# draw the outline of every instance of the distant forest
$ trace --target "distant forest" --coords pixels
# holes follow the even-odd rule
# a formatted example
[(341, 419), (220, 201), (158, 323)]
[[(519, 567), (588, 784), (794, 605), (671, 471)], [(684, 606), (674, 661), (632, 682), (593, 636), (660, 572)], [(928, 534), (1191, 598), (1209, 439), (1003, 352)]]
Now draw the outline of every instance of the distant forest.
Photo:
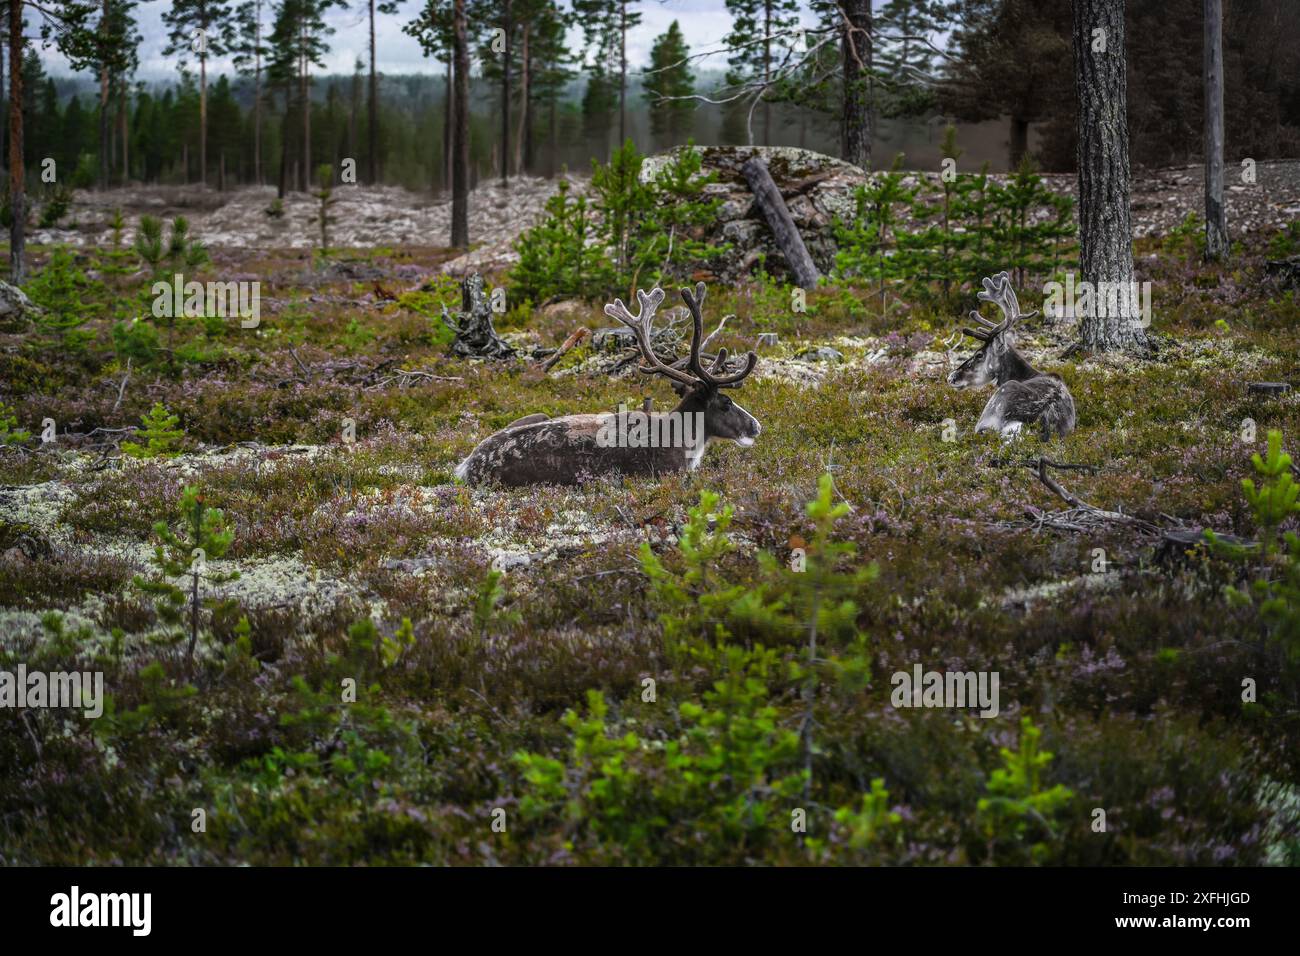
[[(625, 62), (626, 30), (638, 22), (637, 0), (435, 0), (421, 4), (379, 3), (373, 17), (398, 17), (443, 71), (419, 75), (383, 75), (382, 51), (347, 77), (312, 73), (331, 43), (322, 15), (331, 0), (178, 0), (165, 16), (178, 69), (176, 81), (145, 83), (136, 79), (139, 39), (132, 0), (77, 4), (51, 37), (80, 71), (76, 76), (46, 76), (38, 36), (27, 37), (23, 61), (24, 166), (35, 184), (45, 158), (55, 159), (61, 184), (83, 187), (131, 182), (229, 185), (265, 182), (287, 189), (309, 189), (318, 166), (355, 158), (359, 180), (437, 191), (449, 188), (451, 14), (462, 6), (470, 34), (469, 163), (471, 185), (481, 177), (585, 171), (627, 137), (649, 152), (684, 142), (794, 145), (842, 155), (843, 70), (818, 70), (841, 55), (833, 45), (818, 53), (813, 18), (839, 16), (824, 0), (727, 0), (734, 30), (724, 37), (696, 35), (687, 17), (656, 39), (649, 64)], [(1070, 43), (1070, 0), (859, 0), (872, 26), (862, 76), (872, 121), (866, 152), (848, 159), (882, 168), (901, 150), (915, 166), (939, 127), (949, 121), (992, 129), (969, 158), (1006, 170), (1026, 154), (1044, 171), (1073, 171), (1076, 129)], [(1129, 127), (1134, 164), (1165, 165), (1197, 161), (1201, 147), (1202, 0), (1127, 4)], [(1227, 155), (1262, 159), (1300, 155), (1300, 20), (1294, 0), (1237, 0), (1225, 6)], [(698, 52), (722, 48), (727, 70), (698, 69)], [(213, 75), (206, 59), (233, 55), (237, 73)], [(5, 63), (4, 111), (14, 79)]]

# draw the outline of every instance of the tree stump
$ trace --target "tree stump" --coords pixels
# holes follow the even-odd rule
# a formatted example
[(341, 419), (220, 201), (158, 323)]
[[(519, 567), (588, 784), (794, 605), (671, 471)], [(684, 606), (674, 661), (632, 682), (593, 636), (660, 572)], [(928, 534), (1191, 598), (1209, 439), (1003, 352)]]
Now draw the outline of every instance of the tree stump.
[(473, 273), (462, 280), (462, 309), (453, 316), (443, 306), (442, 321), (456, 335), (451, 347), (454, 355), (472, 358), (509, 358), (514, 356), (515, 350), (497, 335), (493, 325), (492, 311), (481, 274)]

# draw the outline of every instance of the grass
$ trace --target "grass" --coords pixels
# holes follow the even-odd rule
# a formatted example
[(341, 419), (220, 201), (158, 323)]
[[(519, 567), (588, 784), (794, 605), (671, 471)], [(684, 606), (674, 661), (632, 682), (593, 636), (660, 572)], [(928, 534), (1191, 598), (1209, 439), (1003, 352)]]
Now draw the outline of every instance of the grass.
[[(1240, 570), (1203, 554), (1161, 561), (1152, 541), (1118, 525), (1083, 535), (1036, 529), (1032, 515), (1064, 505), (972, 427), (987, 396), (948, 388), (941, 342), (958, 318), (920, 307), (884, 319), (872, 313), (872, 290), (820, 290), (797, 321), (772, 313), (772, 294), (746, 285), (711, 291), (708, 315), (736, 312), (721, 345), (746, 349), (760, 330), (780, 329), (781, 341), (758, 370), (736, 397), (764, 423), (756, 448), (711, 447), (700, 471), (655, 482), (608, 480), (578, 489), (473, 490), (451, 482), (451, 469), (482, 437), (527, 412), (563, 414), (673, 398), (664, 383), (604, 376), (583, 345), (553, 373), (448, 358), (430, 292), (377, 302), (368, 283), (305, 276), (294, 256), (246, 254), (227, 265), (265, 280), (259, 330), (178, 322), (178, 339), (204, 358), (177, 368), (127, 366), (112, 353), (107, 299), (86, 352), (40, 347), (18, 330), (0, 342), (0, 399), (32, 433), (53, 417), (61, 438), (0, 453), (0, 669), (103, 669), (113, 706), (98, 722), (53, 711), (0, 710), (0, 860), (11, 863), (628, 863), (612, 833), (614, 814), (654, 829), (647, 793), (682, 816), (651, 855), (657, 862), (856, 863), (1258, 864), (1297, 861), (1297, 681), (1261, 666), (1258, 620), (1221, 595)], [(1293, 334), (1300, 307), (1260, 279), (1270, 237), (1254, 238), (1230, 267), (1206, 267), (1154, 241), (1139, 244), (1138, 263), (1154, 285), (1158, 359), (1059, 358), (1062, 332), (1030, 328), (1025, 343), (1034, 361), (1066, 378), (1079, 410), (1079, 431), (1049, 447), (1053, 457), (1099, 466), (1061, 478), (1082, 499), (1160, 524), (1180, 523), (1250, 536), (1253, 531), (1239, 484), (1270, 428), (1300, 436), (1300, 398), (1250, 395), (1248, 381), (1297, 379)], [(759, 549), (784, 559), (812, 533), (804, 508), (827, 469), (851, 510), (836, 529), (880, 575), (854, 599), (866, 650), (823, 646), (826, 657), (861, 655), (865, 686), (817, 685), (811, 792), (791, 798), (808, 811), (808, 834), (790, 831), (788, 800), (767, 790), (803, 767), (775, 753), (746, 791), (771, 819), (737, 839), (709, 801), (726, 775), (686, 799), (661, 755), (672, 743), (699, 739), (694, 707), (724, 715), (731, 732), (766, 713), (750, 698), (707, 699), (737, 666), (703, 632), (685, 658), (664, 641), (665, 609), (654, 602), (636, 552), (643, 542), (671, 557), (688, 508), (708, 488), (732, 506), (735, 550), (718, 561), (717, 577), (751, 588), (760, 581)], [(152, 527), (191, 483), (236, 529), (226, 568), (242, 577), (218, 589), (194, 666), (131, 580), (152, 554)], [(1068, 787), (1073, 799), (1042, 832), (992, 833), (977, 807), (1027, 715), (1042, 732), (1046, 784)], [(589, 725), (600, 739), (637, 741), (619, 763), (636, 783), (593, 822), (590, 790), (575, 814), (537, 810), (538, 770), (515, 754), (562, 761), (570, 788), (594, 786), (574, 740)], [(999, 671), (1001, 715), (890, 706), (890, 674), (919, 663), (930, 669)], [(768, 646), (737, 634), (747, 668), (774, 654), (760, 681), (775, 733), (800, 730), (806, 706), (799, 641)], [(99, 432), (137, 423), (156, 401), (178, 415), (191, 453), (176, 459), (121, 460)], [(518, 342), (557, 346), (577, 324), (607, 325), (596, 305), (537, 312), (510, 324)], [(898, 818), (868, 839), (854, 838), (833, 808), (858, 805), (878, 777)], [(413, 642), (389, 661), (353, 625), (368, 617), (391, 640), (409, 617)], [(433, 271), (446, 252), (408, 249), (363, 256), (380, 269), (411, 262)], [(823, 367), (790, 362), (807, 345), (836, 344), (848, 361)], [(402, 389), (373, 370), (384, 362), (444, 377)], [(609, 704), (599, 722), (585, 712), (593, 689)], [(1259, 682), (1259, 702), (1242, 703), (1242, 678)], [(207, 832), (190, 830), (193, 808), (207, 809)], [(18, 545), (23, 536), (48, 547), (31, 557)], [(343, 681), (356, 681), (356, 703), (342, 702)], [(507, 569), (487, 603), (493, 565)], [(356, 442), (343, 441), (344, 419), (356, 421)], [(749, 746), (733, 735), (724, 755)], [(602, 787), (622, 786), (606, 766)]]

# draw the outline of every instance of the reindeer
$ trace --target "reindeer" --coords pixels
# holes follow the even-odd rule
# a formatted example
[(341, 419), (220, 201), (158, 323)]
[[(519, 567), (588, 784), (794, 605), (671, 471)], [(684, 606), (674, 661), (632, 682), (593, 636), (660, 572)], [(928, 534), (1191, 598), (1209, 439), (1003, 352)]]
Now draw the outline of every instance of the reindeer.
[(1060, 376), (1035, 370), (1014, 347), (1014, 326), (1020, 319), (1034, 316), (1038, 312), (1022, 313), (1006, 271), (982, 280), (983, 290), (978, 295), (978, 300), (995, 303), (1003, 313), (1003, 320), (996, 324), (983, 318), (977, 309), (968, 313), (978, 326), (961, 330), (984, 344), (948, 376), (949, 383), (957, 388), (976, 387), (995, 381), (998, 387), (984, 408), (976, 428), (976, 432), (997, 431), (1006, 440), (1016, 439), (1025, 425), (1039, 425), (1044, 441), (1053, 433), (1062, 437), (1075, 429), (1076, 415), (1073, 399)]
[(636, 292), (641, 310), (634, 316), (619, 298), (604, 308), (606, 314), (632, 329), (645, 362), (638, 370), (668, 378), (681, 400), (669, 413), (642, 411), (573, 415), (552, 419), (541, 413), (522, 418), (482, 441), (456, 469), (455, 476), (471, 483), (498, 482), (509, 487), (536, 484), (577, 484), (602, 475), (654, 476), (698, 467), (709, 440), (730, 440), (743, 447), (752, 445), (762, 429), (757, 420), (721, 390), (738, 387), (754, 369), (758, 356), (751, 350), (739, 372), (727, 372), (727, 351), (721, 348), (707, 369), (700, 355), (703, 338), (702, 306), (707, 290), (702, 281), (694, 291), (684, 287), (679, 291), (692, 317), (694, 333), (688, 358), (667, 364), (652, 350), (652, 320), (666, 293), (660, 288)]

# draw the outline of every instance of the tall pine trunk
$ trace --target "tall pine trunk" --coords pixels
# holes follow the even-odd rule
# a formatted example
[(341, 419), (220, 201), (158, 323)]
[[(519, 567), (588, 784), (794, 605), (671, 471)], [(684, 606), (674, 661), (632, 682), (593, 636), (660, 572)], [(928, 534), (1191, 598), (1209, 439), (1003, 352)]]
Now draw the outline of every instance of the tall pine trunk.
[(1073, 0), (1073, 43), (1079, 131), (1078, 139), (1080, 264), (1082, 277), (1098, 294), (1113, 282), (1119, 290), (1119, 316), (1097, 305), (1107, 296), (1094, 294), (1094, 307), (1080, 317), (1081, 343), (1085, 349), (1141, 351), (1148, 347), (1147, 335), (1128, 293), (1134, 278), (1129, 180), (1130, 174), (1127, 123), (1124, 0)]
[(530, 88), (531, 63), (530, 58), (530, 23), (524, 22), (522, 36), (520, 85), (520, 109), (519, 124), (516, 137), (516, 157), (515, 170), (517, 175), (527, 173), (531, 167), (532, 160)]
[(1224, 204), (1224, 103), (1222, 36), (1222, 0), (1204, 0), (1204, 72), (1205, 106), (1204, 129), (1205, 179), (1206, 259), (1211, 260), (1223, 260), (1228, 254), (1226, 211)]
[(869, 84), (872, 61), (871, 24), (871, 0), (844, 0), (842, 8), (846, 18), (842, 40), (843, 97), (841, 123), (841, 159), (866, 171), (870, 169), (871, 158), (871, 126)]
[(453, 53), (449, 50), (446, 57), (446, 74), (444, 107), (443, 152), (443, 188), (446, 193), (450, 193), (452, 189), (452, 157), (454, 133), (453, 104), (454, 95), (453, 88)]
[(100, 35), (100, 54), (101, 60), (99, 72), (100, 95), (99, 101), (99, 185), (101, 189), (106, 189), (109, 184), (110, 155), (108, 110), (110, 83), (107, 61), (109, 24), (109, 0), (102, 0), (99, 29)]
[(368, 105), (369, 118), (368, 129), (368, 156), (367, 179), (372, 186), (377, 182), (378, 172), (378, 126), (379, 122), (375, 30), (375, 0), (369, 0), (369, 33), (370, 51)]
[(23, 0), (9, 0), (9, 46), (10, 68), (9, 133), (10, 197), (11, 218), (10, 235), (10, 270), (11, 282), (16, 285), (21, 284), (24, 278), (25, 227), (26, 210), (25, 195), (25, 173), (23, 159), (23, 115), (22, 111), (23, 91), (22, 61), (23, 57)]
[(626, 89), (627, 67), (626, 44), (627, 25), (626, 20), (626, 8), (627, 0), (620, 0), (619, 6), (620, 14), (620, 26), (619, 30), (620, 46), (619, 111), (619, 140), (616, 148), (621, 149), (626, 142)]
[(262, 117), (261, 106), (262, 97), (260, 44), (261, 8), (259, 4), (255, 29), (255, 80), (253, 110), (254, 118), (254, 179), (257, 185), (263, 185), (263, 174), (261, 140)]
[(469, 124), (468, 108), (469, 90), (469, 54), (465, 6), (466, 0), (454, 0), (453, 22), (455, 53), (454, 127), (451, 245), (457, 248), (467, 248), (469, 243), (468, 228)]
[(764, 145), (771, 146), (771, 105), (767, 98), (767, 85), (770, 81), (771, 69), (771, 38), (772, 0), (765, 0), (764, 9), (763, 78), (764, 82), (763, 103)]
[(200, 159), (199, 181), (201, 185), (206, 184), (207, 136), (207, 122), (206, 39), (205, 41), (204, 52), (200, 53)]
[(511, 0), (504, 0), (503, 14), (504, 30), (504, 53), (503, 57), (501, 98), (502, 102), (500, 165), (502, 183), (508, 182), (510, 154), (510, 102), (512, 41)]

